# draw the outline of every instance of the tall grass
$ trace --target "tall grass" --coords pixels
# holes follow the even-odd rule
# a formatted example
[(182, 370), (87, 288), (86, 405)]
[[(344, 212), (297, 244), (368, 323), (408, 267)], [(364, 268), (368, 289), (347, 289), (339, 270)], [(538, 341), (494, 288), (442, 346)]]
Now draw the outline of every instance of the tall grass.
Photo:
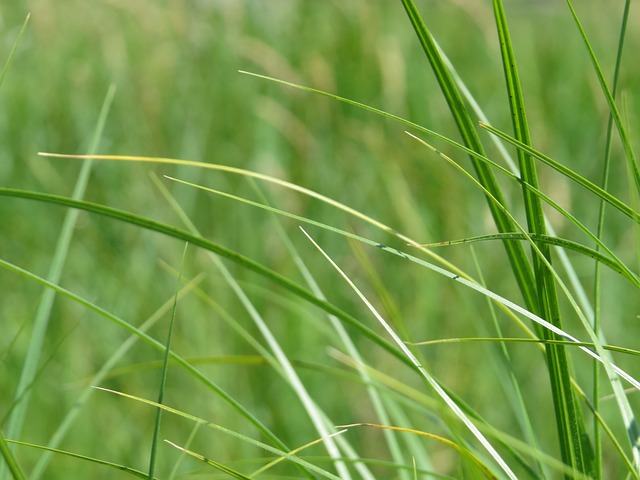
[(2, 478), (130, 477), (161, 478), (231, 477), (236, 478), (639, 478), (636, 334), (639, 280), (637, 124), (639, 71), (625, 53), (639, 47), (629, 1), (606, 7), (517, 3), (470, 6), (401, 0), (397, 2), (326, 2), (183, 4), (34, 2), (28, 27), (20, 6), (8, 7), (3, 42), (8, 60), (0, 76), (2, 167), (0, 218), (5, 229), (0, 260), (3, 303), (1, 436)]

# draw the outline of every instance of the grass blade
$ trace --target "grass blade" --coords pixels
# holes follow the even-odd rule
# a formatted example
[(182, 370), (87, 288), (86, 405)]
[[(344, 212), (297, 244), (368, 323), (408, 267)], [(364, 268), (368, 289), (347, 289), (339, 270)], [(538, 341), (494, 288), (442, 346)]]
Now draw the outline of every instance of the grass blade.
[[(434, 41), (412, 0), (402, 0), (403, 5), (436, 77), (464, 143), (469, 149), (478, 154), (484, 155), (484, 151), (473, 121), (472, 121), (461, 95), (443, 59), (439, 53)], [(512, 245), (507, 241), (504, 245), (516, 280), (527, 307), (531, 310), (537, 310), (538, 301), (534, 287), (534, 279), (530, 264), (521, 245)], [(471, 161), (480, 182), (500, 204), (505, 205), (505, 201), (493, 173), (488, 166), (478, 160), (475, 156), (471, 155)], [(495, 223), (500, 232), (514, 231), (513, 224), (509, 219), (494, 202), (488, 200), (488, 205)]]
[(7, 468), (9, 472), (14, 480), (26, 480), (26, 477), (23, 472), (20, 466), (8, 445), (0, 430), (0, 452)]
[(301, 228), (305, 235), (349, 285), (385, 329), (404, 354), (416, 368), (427, 383), (435, 390), (438, 395), (460, 420), (471, 432), (489, 453), (508, 477), (514, 480), (517, 478), (513, 472), (500, 455), (488, 441), (462, 410), (436, 380), (431, 376), (405, 344), (398, 336), (351, 280), (317, 243), (313, 239), (308, 233)]
[(26, 17), (22, 27), (15, 41), (11, 51), (0, 73), (0, 88), (5, 78), (12, 63), (22, 38), (25, 32), (30, 19), (31, 14), (29, 13)]
[[(176, 284), (173, 305), (169, 324), (161, 374), (161, 379), (158, 396), (158, 403), (162, 404), (164, 399), (170, 354), (172, 337), (177, 308), (178, 298), (182, 276), (182, 272), (187, 251), (188, 243), (184, 247), (181, 264)], [(157, 450), (157, 446), (160, 432), (162, 409), (157, 409), (154, 427), (149, 465), (149, 472), (148, 476), (149, 480), (153, 480), (155, 470)]]
[(578, 29), (583, 40), (596, 74), (603, 93), (609, 106), (612, 117), (617, 129), (627, 158), (629, 170), (635, 183), (637, 193), (640, 193), (640, 168), (637, 161), (628, 132), (624, 125), (613, 95), (608, 86), (605, 78), (594, 51), (584, 29), (570, 0), (566, 0), (568, 6)]
[(637, 223), (640, 223), (640, 213), (603, 189), (570, 169), (564, 166), (550, 157), (542, 153), (507, 134), (487, 124), (481, 122), (480, 126), (496, 136), (515, 146), (519, 149), (543, 162), (587, 189), (604, 201), (608, 203), (633, 220)]

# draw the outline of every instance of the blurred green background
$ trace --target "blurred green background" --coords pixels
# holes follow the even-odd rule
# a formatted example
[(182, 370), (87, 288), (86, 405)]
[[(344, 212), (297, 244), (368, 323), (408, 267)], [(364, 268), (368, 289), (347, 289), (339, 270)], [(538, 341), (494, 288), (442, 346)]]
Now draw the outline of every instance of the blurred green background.
[[(39, 158), (37, 152), (86, 153), (109, 85), (117, 88), (98, 153), (179, 158), (234, 166), (273, 175), (345, 203), (424, 243), (495, 232), (481, 193), (445, 163), (404, 134), (404, 126), (325, 98), (239, 74), (247, 70), (318, 88), (386, 110), (456, 139), (455, 127), (400, 2), (280, 0), (103, 1), (37, 0), (4, 2), (0, 9), (0, 59), (5, 62), (28, 11), (31, 21), (0, 92), (0, 184), (70, 196), (81, 165), (78, 160)], [(536, 147), (594, 181), (600, 181), (608, 109), (564, 2), (506, 2)], [(318, 437), (296, 397), (278, 374), (266, 364), (245, 364), (229, 356), (258, 354), (223, 318), (228, 314), (264, 344), (248, 316), (206, 255), (191, 247), (182, 273), (187, 280), (203, 273), (201, 288), (208, 301), (191, 293), (179, 303), (173, 347), (184, 356), (209, 358), (200, 368), (294, 447)], [(183, 244), (140, 229), (81, 212), (60, 284), (138, 326), (174, 296), (176, 277), (164, 267), (179, 268)], [(352, 246), (343, 238), (310, 226), (309, 231), (391, 321), (406, 323), (408, 340), (494, 335), (485, 299), (427, 270), (377, 251)], [(44, 445), (93, 375), (129, 334), (66, 298), (55, 302), (21, 440)], [(337, 424), (376, 421), (362, 386), (318, 367), (344, 368), (328, 354), (327, 347), (341, 348), (324, 315), (253, 274), (228, 265), (292, 359), (302, 362), (299, 372), (312, 395)], [(426, 22), (494, 126), (510, 131), (503, 76), (490, 2), (418, 1)], [(161, 179), (205, 236), (302, 283), (301, 277), (268, 213)], [(259, 200), (246, 178), (186, 167), (95, 162), (85, 198), (183, 227), (149, 175), (170, 175)], [(144, 469), (147, 464), (154, 414), (150, 408), (95, 392), (60, 448)], [(500, 388), (491, 345), (469, 344), (426, 347), (422, 351), (429, 370), (497, 426), (518, 435)], [(62, 208), (4, 197), (0, 203), (1, 258), (46, 277), (65, 213)], [(0, 414), (6, 426), (42, 287), (3, 269), (0, 273)], [(543, 449), (555, 455), (555, 433), (543, 358), (534, 345), (511, 347), (514, 370), (523, 380)], [(166, 403), (249, 435), (257, 433), (218, 399), (178, 368), (170, 370)], [(609, 343), (632, 347), (639, 333), (637, 291), (616, 274), (604, 272), (604, 327)], [(329, 300), (380, 332), (372, 316), (299, 231), (297, 222), (283, 219), (283, 225)], [(278, 187), (262, 185), (274, 206), (405, 249), (402, 243), (326, 205)], [(609, 79), (612, 74), (622, 3), (587, 1), (576, 6)], [(162, 359), (160, 352), (139, 343), (122, 359), (104, 386), (152, 399), (157, 395), (159, 369), (135, 366)], [(626, 118), (638, 144), (640, 72), (634, 57), (640, 46), (640, 17), (632, 14), (620, 83)], [(558, 174), (541, 168), (542, 189), (594, 229), (598, 203)], [(475, 246), (485, 280), (491, 289), (521, 304), (501, 245), (489, 242)], [(199, 435), (193, 447), (223, 463), (262, 455), (242, 443), (208, 431)], [(54, 457), (45, 478), (117, 478), (113, 471), (64, 457)], [(611, 212), (604, 240), (624, 260), (633, 265), (634, 233), (627, 221)], [(418, 379), (375, 346), (355, 336), (369, 364), (424, 391)], [(388, 459), (379, 432), (355, 431), (348, 434), (363, 457)], [(628, 200), (626, 165), (617, 142), (614, 147), (610, 191)], [(166, 415), (162, 437), (185, 443), (193, 424)], [(461, 246), (437, 251), (476, 277), (471, 248)], [(456, 454), (435, 442), (428, 445), (438, 471), (455, 471)], [(593, 263), (578, 259), (575, 267), (589, 295), (592, 289)], [(438, 432), (438, 421), (407, 410), (412, 427)], [(559, 236), (586, 241), (559, 216), (550, 215)], [(177, 459), (177, 452), (161, 444), (160, 473), (165, 475)], [(41, 453), (19, 447), (17, 456), (28, 472)], [(149, 333), (164, 342), (169, 318), (167, 314)], [(507, 196), (517, 205), (520, 191), (502, 177)], [(501, 317), (505, 336), (522, 335), (518, 327)], [(193, 461), (185, 461), (182, 472), (212, 472)], [(632, 374), (640, 372), (626, 356), (615, 359)], [(449, 147), (435, 143), (468, 168), (467, 159)], [(584, 337), (573, 317), (567, 317), (566, 327)], [(376, 288), (376, 277), (385, 286), (389, 300)], [(380, 479), (396, 474), (379, 467)], [(308, 454), (324, 455), (321, 447), (312, 447)]]

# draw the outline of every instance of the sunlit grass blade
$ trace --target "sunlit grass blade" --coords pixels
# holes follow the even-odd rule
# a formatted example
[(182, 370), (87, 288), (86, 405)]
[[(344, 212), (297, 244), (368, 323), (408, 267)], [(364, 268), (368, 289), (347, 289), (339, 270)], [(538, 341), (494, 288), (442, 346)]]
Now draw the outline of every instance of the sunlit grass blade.
[(416, 356), (412, 353), (385, 320), (380, 315), (375, 308), (350, 279), (319, 245), (303, 229), (302, 231), (306, 236), (354, 291), (380, 323), (405, 355), (417, 369), (425, 381), (434, 389), (437, 394), (459, 419), (470, 431), (482, 445), (507, 476), (512, 479), (517, 478), (510, 468), (491, 444), (478, 429), (475, 425), (435, 379), (424, 367), (418, 360)]
[[(87, 462), (107, 467), (130, 475), (139, 478), (148, 479), (148, 474), (147, 473), (127, 466), (83, 455), (73, 452), (31, 443), (20, 441), (8, 441), (17, 446), (29, 447), (54, 454), (65, 456)], [(153, 477), (155, 480), (157, 477)]]
[(578, 29), (583, 40), (596, 74), (603, 93), (608, 104), (614, 122), (618, 131), (627, 159), (629, 171), (633, 179), (638, 193), (640, 193), (640, 168), (633, 149), (632, 143), (617, 106), (612, 92), (609, 88), (597, 58), (586, 33), (570, 0), (566, 0), (568, 6)]
[[(286, 457), (279, 457), (266, 465), (253, 472), (250, 476), (254, 477), (263, 473), (278, 464), (284, 461)], [(305, 444), (287, 453), (290, 455), (296, 455), (305, 449), (309, 447), (325, 441), (325, 438), (319, 438)], [(344, 433), (348, 430), (344, 429), (341, 429), (331, 434), (330, 433), (331, 437), (335, 437)]]
[(304, 467), (309, 470), (332, 480), (341, 480), (339, 477), (306, 461), (295, 455), (271, 446), (247, 436), (226, 428), (220, 425), (168, 406), (140, 397), (122, 392), (95, 386), (97, 390), (113, 394), (154, 407), (163, 409), (166, 412), (188, 419), (194, 422), (200, 423), (207, 427), (215, 430), (254, 446), (286, 459)]
[[(55, 297), (55, 291), (46, 288), (39, 302), (29, 340), (28, 352), (25, 356), (21, 372), (14, 396), (17, 402), (7, 425), (7, 435), (14, 439), (20, 438), (22, 430), (29, 406), (32, 385), (35, 377)], [(59, 233), (47, 277), (53, 283), (58, 283), (63, 271), (78, 215), (78, 210), (68, 210)], [(104, 99), (96, 124), (91, 142), (88, 149), (89, 153), (95, 153), (100, 142), (106, 121), (115, 93), (115, 86), (111, 85)], [(83, 199), (91, 171), (92, 160), (84, 161), (76, 182), (72, 196), (76, 200)], [(4, 469), (0, 468), (0, 478), (5, 478)]]
[[(185, 258), (187, 253), (188, 242), (183, 249), (181, 264), (175, 290), (174, 299), (169, 323), (161, 373), (161, 378), (158, 393), (158, 403), (163, 404), (168, 372), (168, 368), (174, 327), (181, 281)], [(156, 462), (157, 449), (161, 425), (162, 410), (157, 408), (154, 427), (149, 464), (149, 480), (153, 479), (155, 470)]]
[[(582, 346), (594, 348), (594, 344), (586, 342), (575, 342), (564, 340), (550, 340), (538, 338), (497, 337), (492, 338), (488, 337), (458, 337), (456, 338), (442, 338), (431, 340), (416, 342), (408, 342), (409, 344), (419, 346), (426, 346), (442, 344), (474, 342), (519, 343), (531, 343), (543, 345), (546, 344), (561, 344), (567, 346)], [(628, 348), (611, 345), (603, 345), (603, 349), (611, 351), (634, 356), (640, 356), (640, 351)]]
[(426, 432), (413, 429), (395, 426), (366, 423), (356, 423), (358, 424), (342, 425), (337, 427), (340, 428), (369, 427), (383, 430), (387, 429), (399, 432), (403, 432), (428, 438), (435, 440), (456, 450), (460, 455), (460, 456), (469, 460), (475, 465), (485, 478), (498, 480), (498, 478), (491, 470), (486, 467), (480, 458), (479, 458), (470, 450), (444, 437)]
[[(528, 233), (529, 237), (539, 244), (542, 243), (572, 251), (593, 259), (625, 277), (635, 285), (640, 288), (640, 279), (636, 274), (632, 272), (618, 259), (614, 260), (589, 247), (567, 239), (542, 234)], [(511, 233), (500, 233), (475, 236), (452, 240), (442, 241), (419, 245), (420, 247), (433, 248), (456, 245), (468, 244), (492, 240), (526, 240), (526, 237), (520, 233), (513, 232)]]

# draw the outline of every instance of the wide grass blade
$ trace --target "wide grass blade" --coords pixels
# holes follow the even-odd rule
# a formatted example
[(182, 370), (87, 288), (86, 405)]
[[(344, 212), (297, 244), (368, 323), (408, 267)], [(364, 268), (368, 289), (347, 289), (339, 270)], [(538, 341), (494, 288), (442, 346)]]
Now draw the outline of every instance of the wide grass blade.
[[(474, 124), (454, 80), (436, 46), (434, 41), (414, 3), (413, 0), (401, 0), (439, 84), (464, 143), (469, 149), (478, 154), (484, 155), (484, 150)], [(538, 300), (536, 296), (534, 279), (530, 264), (521, 245), (514, 245), (508, 242), (504, 244), (515, 278), (528, 309), (537, 311)], [(490, 168), (471, 154), (470, 159), (480, 182), (500, 204), (505, 205), (505, 200), (494, 175)], [(487, 201), (488, 205), (495, 223), (500, 232), (514, 231), (513, 224), (497, 205), (491, 201)]]

